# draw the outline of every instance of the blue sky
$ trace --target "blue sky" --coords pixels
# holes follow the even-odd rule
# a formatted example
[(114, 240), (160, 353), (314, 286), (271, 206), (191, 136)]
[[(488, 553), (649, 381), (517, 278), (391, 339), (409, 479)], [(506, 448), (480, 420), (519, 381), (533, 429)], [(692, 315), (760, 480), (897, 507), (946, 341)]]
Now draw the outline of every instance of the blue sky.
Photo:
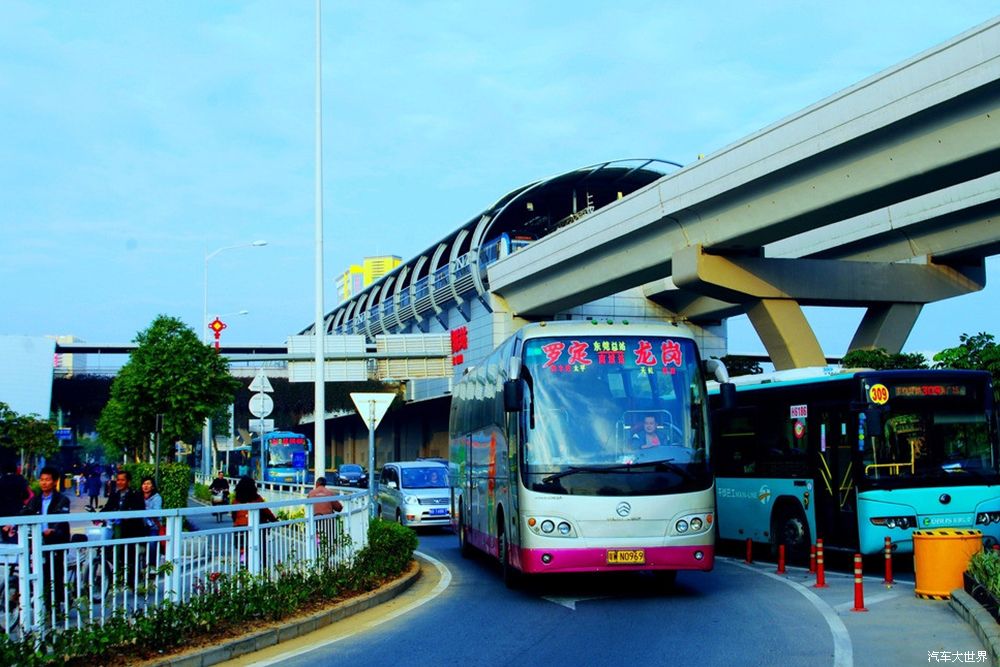
[[(127, 342), (160, 312), (180, 317), (201, 331), (205, 254), (218, 248), (265, 239), (269, 246), (225, 251), (210, 260), (209, 315), (249, 310), (249, 316), (230, 316), (225, 342), (278, 343), (313, 320), (313, 146), (314, 2), (128, 1), (0, 1), (0, 288), (5, 311), (0, 334), (72, 334), (92, 342)], [(685, 164), (990, 18), (997, 12), (993, 2), (596, 2), (327, 2), (323, 6), (326, 309), (333, 308), (333, 276), (366, 255), (393, 254), (409, 259), (519, 185), (585, 165), (616, 158), (653, 156)], [(986, 291), (926, 307), (906, 349), (933, 350), (956, 344), (960, 333), (999, 330), (995, 305), (1000, 264), (991, 259)], [(827, 354), (843, 354), (861, 311), (808, 311)], [(764, 351), (745, 318), (731, 321), (731, 351)]]

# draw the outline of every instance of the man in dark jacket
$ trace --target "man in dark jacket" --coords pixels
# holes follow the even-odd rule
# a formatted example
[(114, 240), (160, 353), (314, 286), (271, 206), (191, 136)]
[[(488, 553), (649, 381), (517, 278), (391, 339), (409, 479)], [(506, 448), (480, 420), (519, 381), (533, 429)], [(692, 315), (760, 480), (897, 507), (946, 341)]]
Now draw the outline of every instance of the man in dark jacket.
[[(110, 495), (100, 513), (140, 510), (145, 512), (145, 503), (141, 492), (130, 487), (131, 475), (128, 471), (121, 470), (116, 473), (115, 482), (115, 489)], [(106, 559), (108, 568), (114, 568), (114, 552), (118, 555), (118, 572), (115, 572), (115, 579), (119, 579), (121, 574), (125, 575), (126, 582), (131, 579), (130, 575), (136, 550), (136, 543), (120, 546), (115, 550), (106, 550)], [(129, 538), (144, 537), (148, 535), (143, 517), (139, 516), (134, 518), (112, 520), (115, 538)]]
[[(42, 468), (39, 474), (39, 484), (42, 492), (32, 497), (24, 507), (22, 515), (45, 515), (70, 514), (70, 499), (55, 489), (59, 475), (54, 468), (47, 466)], [(47, 605), (54, 601), (57, 605), (62, 603), (65, 597), (63, 569), (64, 550), (55, 550), (44, 555), (43, 571)], [(42, 525), (42, 545), (69, 543), (70, 539), (69, 523), (65, 522), (49, 522)], [(50, 556), (54, 566), (49, 565)]]
[[(17, 473), (16, 468), (12, 463), (4, 466), (3, 474), (0, 478), (0, 517), (17, 516), (22, 513), (25, 503), (30, 496), (29, 486), (24, 477)], [(11, 526), (0, 520), (0, 538), (5, 543), (16, 543), (16, 535)]]

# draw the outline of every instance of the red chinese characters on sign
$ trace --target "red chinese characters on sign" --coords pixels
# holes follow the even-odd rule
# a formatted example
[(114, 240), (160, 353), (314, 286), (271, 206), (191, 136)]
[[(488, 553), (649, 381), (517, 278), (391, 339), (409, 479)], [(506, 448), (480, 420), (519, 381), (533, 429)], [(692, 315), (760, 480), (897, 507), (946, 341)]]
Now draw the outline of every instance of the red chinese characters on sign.
[(656, 365), (656, 360), (655, 356), (652, 352), (652, 346), (650, 342), (646, 340), (639, 340), (637, 349), (634, 352), (636, 365), (640, 366), (651, 367)]
[(468, 349), (468, 331), (466, 326), (462, 326), (450, 331), (451, 342), (452, 362), (453, 366), (461, 365), (464, 361), (464, 355), (460, 353)]
[(569, 364), (591, 365), (592, 361), (587, 356), (589, 346), (587, 343), (573, 340), (569, 347)]
[(547, 368), (551, 367), (558, 362), (566, 345), (560, 341), (541, 346), (541, 348), (547, 359), (542, 368)]
[(593, 351), (597, 354), (598, 364), (613, 364), (624, 365), (625, 361), (625, 343), (621, 341), (598, 341), (593, 344)]
[(664, 366), (672, 365), (678, 367), (682, 365), (682, 351), (680, 346), (677, 342), (668, 340), (661, 344), (661, 361)]

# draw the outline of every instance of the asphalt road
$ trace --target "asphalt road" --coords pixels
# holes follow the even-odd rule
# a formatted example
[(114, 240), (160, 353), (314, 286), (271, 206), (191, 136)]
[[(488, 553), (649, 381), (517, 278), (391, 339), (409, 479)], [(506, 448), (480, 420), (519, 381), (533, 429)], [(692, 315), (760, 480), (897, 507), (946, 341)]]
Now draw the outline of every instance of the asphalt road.
[(845, 574), (830, 573), (830, 589), (812, 589), (813, 578), (804, 570), (794, 570), (784, 577), (775, 576), (773, 564), (746, 565), (736, 557), (720, 558), (712, 573), (681, 573), (673, 589), (664, 589), (653, 577), (636, 574), (613, 576), (570, 576), (536, 580), (520, 590), (509, 591), (501, 582), (496, 564), (485, 557), (462, 560), (453, 533), (421, 534), (419, 551), (431, 558), (418, 585), (396, 600), (290, 644), (284, 644), (232, 664), (274, 664), (309, 667), (319, 664), (400, 666), (491, 665), (678, 665), (927, 665), (931, 651), (953, 655), (984, 650), (972, 632), (945, 603), (916, 600), (910, 583), (887, 589), (867, 581), (869, 613), (853, 613), (853, 579)]

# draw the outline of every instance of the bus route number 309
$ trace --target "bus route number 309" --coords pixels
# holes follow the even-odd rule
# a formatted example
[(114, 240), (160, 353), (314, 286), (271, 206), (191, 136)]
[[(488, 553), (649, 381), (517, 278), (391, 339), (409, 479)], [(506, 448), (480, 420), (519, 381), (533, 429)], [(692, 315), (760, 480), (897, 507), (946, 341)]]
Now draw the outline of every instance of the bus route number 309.
[(643, 549), (620, 549), (616, 550), (607, 550), (607, 565), (640, 565), (645, 563), (645, 554)]

